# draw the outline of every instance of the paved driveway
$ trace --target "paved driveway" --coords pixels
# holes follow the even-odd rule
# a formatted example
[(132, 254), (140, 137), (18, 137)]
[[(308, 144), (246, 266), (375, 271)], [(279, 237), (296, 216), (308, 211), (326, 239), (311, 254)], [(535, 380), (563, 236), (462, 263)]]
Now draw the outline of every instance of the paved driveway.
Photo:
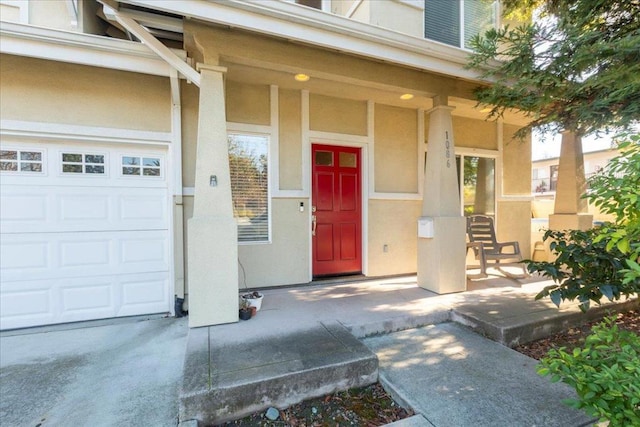
[(98, 326), (94, 323), (49, 328), (35, 332), (30, 330), (14, 333), (3, 333), (0, 337), (0, 426), (176, 426), (178, 409), (177, 399), (188, 332), (187, 319), (162, 318), (148, 319), (137, 318), (114, 321)]

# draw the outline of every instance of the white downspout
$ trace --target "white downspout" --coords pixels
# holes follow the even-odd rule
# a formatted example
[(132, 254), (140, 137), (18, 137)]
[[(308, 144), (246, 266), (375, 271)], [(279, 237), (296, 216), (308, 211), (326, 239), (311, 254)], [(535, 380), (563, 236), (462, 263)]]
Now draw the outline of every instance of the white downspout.
[[(171, 125), (172, 138), (171, 151), (173, 175), (172, 184), (173, 182), (173, 207), (172, 211), (173, 215), (173, 242), (174, 278), (174, 290), (176, 298), (184, 300), (185, 296), (184, 240), (184, 219), (182, 191), (182, 140), (180, 82), (178, 73), (175, 69), (171, 71), (170, 81), (171, 87), (171, 100), (172, 106), (171, 113), (172, 127)], [(175, 305), (176, 315), (181, 315), (177, 311), (181, 308), (179, 303)]]

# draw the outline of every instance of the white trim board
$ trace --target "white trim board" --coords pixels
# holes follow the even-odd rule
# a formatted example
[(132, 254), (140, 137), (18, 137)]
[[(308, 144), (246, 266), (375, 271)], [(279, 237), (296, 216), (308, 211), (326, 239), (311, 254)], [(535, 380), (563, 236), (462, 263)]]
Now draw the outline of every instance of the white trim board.
[(28, 138), (39, 138), (46, 139), (91, 142), (118, 143), (153, 144), (168, 145), (172, 142), (174, 137), (172, 132), (161, 132), (87, 126), (53, 123), (10, 120), (0, 120), (0, 133), (5, 136)]
[[(39, 27), (28, 25), (0, 21), (0, 53), (28, 57), (120, 70), (167, 77), (170, 76), (172, 67), (159, 57), (146, 46), (140, 43), (98, 36)], [(173, 51), (181, 58), (186, 58), (186, 53), (182, 51)]]

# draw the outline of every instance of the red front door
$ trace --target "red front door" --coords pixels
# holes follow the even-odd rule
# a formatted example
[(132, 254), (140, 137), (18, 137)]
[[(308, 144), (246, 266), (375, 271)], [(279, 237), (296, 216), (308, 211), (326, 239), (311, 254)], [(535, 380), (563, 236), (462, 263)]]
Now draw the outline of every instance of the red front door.
[(312, 149), (312, 220), (313, 276), (353, 274), (361, 272), (361, 247), (362, 243), (361, 232), (361, 189), (360, 168), (361, 158), (359, 148), (319, 145), (313, 144)]

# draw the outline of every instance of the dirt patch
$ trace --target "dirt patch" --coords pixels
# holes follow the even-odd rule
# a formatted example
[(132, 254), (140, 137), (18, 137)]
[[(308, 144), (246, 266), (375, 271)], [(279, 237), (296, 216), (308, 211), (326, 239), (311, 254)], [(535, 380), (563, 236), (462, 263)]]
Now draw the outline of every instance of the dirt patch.
[[(542, 339), (518, 346), (513, 349), (532, 358), (539, 360), (547, 354), (550, 349), (564, 347), (571, 349), (583, 346), (586, 338), (591, 332), (591, 328), (602, 320), (595, 320), (578, 327), (571, 328), (567, 330)], [(621, 330), (628, 330), (640, 335), (640, 310), (632, 310), (625, 313), (621, 313), (617, 315), (616, 323)]]
[(356, 426), (371, 427), (384, 425), (413, 415), (413, 411), (402, 408), (392, 400), (379, 383), (369, 386), (336, 393), (319, 398), (308, 400), (279, 411), (279, 418), (273, 422), (266, 418), (266, 411), (260, 412), (236, 421), (226, 423), (221, 426), (264, 427), (325, 427)]

